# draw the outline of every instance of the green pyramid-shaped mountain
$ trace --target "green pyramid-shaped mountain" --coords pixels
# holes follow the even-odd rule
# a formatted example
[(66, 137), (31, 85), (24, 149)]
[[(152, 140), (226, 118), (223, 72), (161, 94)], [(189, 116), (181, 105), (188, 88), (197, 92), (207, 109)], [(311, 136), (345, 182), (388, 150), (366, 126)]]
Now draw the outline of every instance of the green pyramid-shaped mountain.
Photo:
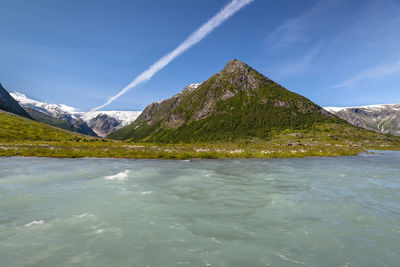
[(302, 130), (311, 128), (314, 124), (325, 123), (346, 123), (340, 119), (330, 114), (323, 109), (306, 98), (290, 91), (269, 79), (239, 60), (231, 60), (223, 70), (199, 85), (191, 85), (187, 87), (180, 93), (167, 100), (149, 105), (134, 123), (108, 136), (116, 139), (149, 142), (208, 142), (217, 141), (226, 142), (238, 140), (255, 139), (268, 140), (272, 132), (280, 131), (285, 129)]

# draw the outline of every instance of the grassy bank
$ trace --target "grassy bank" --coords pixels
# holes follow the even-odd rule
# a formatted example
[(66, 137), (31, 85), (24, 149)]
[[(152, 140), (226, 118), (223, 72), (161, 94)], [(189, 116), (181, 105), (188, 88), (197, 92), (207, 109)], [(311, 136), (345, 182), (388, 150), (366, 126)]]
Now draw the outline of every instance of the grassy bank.
[(303, 147), (299, 146), (293, 147), (270, 145), (252, 145), (246, 146), (226, 144), (204, 145), (200, 144), (192, 145), (165, 145), (128, 143), (122, 144), (106, 144), (102, 143), (86, 145), (73, 142), (67, 142), (63, 143), (55, 142), (31, 142), (29, 143), (0, 143), (0, 156), (16, 156), (39, 157), (74, 158), (88, 157), (101, 158), (121, 158), (144, 159), (191, 159), (195, 158), (206, 159), (231, 158), (287, 158), (320, 157), (347, 156), (356, 155), (367, 150), (400, 150), (400, 147), (388, 146), (381, 146), (377, 147), (373, 146), (353, 147), (330, 144), (320, 144), (313, 146)]
[(0, 156), (24, 156), (70, 158), (90, 157), (107, 158), (162, 159), (181, 159), (200, 158), (205, 159), (228, 158), (283, 158), (325, 156), (341, 156), (354, 155), (367, 150), (400, 150), (400, 138), (375, 133), (356, 128), (351, 131), (347, 129), (340, 129), (336, 124), (333, 130), (329, 124), (305, 133), (294, 133), (289, 131), (281, 133), (275, 133), (274, 137), (269, 141), (254, 139), (230, 143), (214, 143), (174, 144), (136, 143), (111, 140), (93, 139), (82, 137), (75, 137), (71, 140), (57, 141), (30, 141), (0, 142)]
[(0, 143), (0, 156), (21, 156), (44, 157), (71, 158), (89, 157), (104, 158), (123, 158), (146, 159), (183, 159), (200, 158), (205, 159), (228, 158), (283, 158), (298, 157), (321, 156), (331, 156), (354, 155), (358, 154), (362, 149), (339, 147), (330, 147), (318, 146), (311, 148), (296, 148), (261, 146), (249, 146), (245, 147), (234, 145), (225, 144), (205, 145), (166, 145), (144, 144), (135, 144), (131, 143), (123, 144), (95, 144), (85, 145), (72, 142), (61, 143), (55, 142), (33, 142), (29, 143)]

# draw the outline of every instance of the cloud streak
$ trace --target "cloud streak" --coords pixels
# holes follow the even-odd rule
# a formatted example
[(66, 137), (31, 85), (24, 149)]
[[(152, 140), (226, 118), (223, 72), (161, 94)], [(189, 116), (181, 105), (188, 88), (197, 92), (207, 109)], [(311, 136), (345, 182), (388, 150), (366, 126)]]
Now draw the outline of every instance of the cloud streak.
[(278, 69), (276, 66), (270, 68), (268, 71), (274, 75), (273, 77), (278, 80), (284, 80), (290, 77), (301, 74), (307, 72), (310, 67), (312, 62), (317, 56), (321, 49), (321, 46), (318, 44), (309, 49), (304, 55), (293, 60), (292, 59), (285, 61), (281, 64), (278, 65)]
[(334, 18), (333, 12), (344, 0), (337, 0), (333, 1), (329, 0), (322, 0), (306, 10), (301, 14), (284, 22), (276, 29), (269, 34), (266, 41), (269, 50), (282, 50), (293, 49), (293, 47), (306, 46), (315, 41), (316, 36), (319, 36), (328, 29), (330, 29), (330, 21)]
[(275, 79), (282, 81), (300, 74), (305, 74), (315, 67), (315, 61), (319, 55), (323, 55), (326, 49), (321, 49), (325, 44), (324, 36), (328, 32), (333, 33), (335, 29), (331, 25), (337, 25), (336, 21), (338, 16), (337, 12), (339, 8), (345, 0), (318, 0), (312, 5), (303, 10), (302, 12), (295, 16), (285, 20), (274, 30), (268, 34), (265, 40), (265, 47), (267, 58), (266, 62), (270, 62), (270, 66), (266, 68), (271, 75)]
[(189, 37), (174, 50), (167, 54), (134, 79), (131, 83), (124, 88), (117, 94), (108, 99), (107, 102), (100, 106), (91, 110), (94, 111), (99, 110), (107, 106), (131, 89), (137, 86), (145, 83), (150, 80), (153, 76), (165, 67), (171, 62), (203, 39), (215, 29), (232, 16), (240, 10), (247, 5), (251, 3), (256, 0), (233, 0), (222, 9), (222, 10), (189, 36)]
[(353, 87), (364, 81), (374, 79), (384, 78), (385, 77), (394, 75), (400, 73), (400, 59), (392, 62), (388, 62), (382, 63), (371, 68), (365, 70), (343, 82), (330, 87), (329, 89), (339, 88), (352, 87)]

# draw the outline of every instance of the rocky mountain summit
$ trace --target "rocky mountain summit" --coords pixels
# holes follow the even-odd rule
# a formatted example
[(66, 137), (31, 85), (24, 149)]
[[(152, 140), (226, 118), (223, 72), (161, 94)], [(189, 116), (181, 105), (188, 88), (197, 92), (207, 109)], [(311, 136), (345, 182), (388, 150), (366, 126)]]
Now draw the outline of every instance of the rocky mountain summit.
[(289, 91), (261, 74), (246, 64), (238, 60), (232, 60), (226, 64), (225, 68), (203, 83), (186, 87), (182, 92), (166, 100), (153, 103), (146, 108), (136, 121), (112, 134), (108, 137), (119, 139), (127, 139), (135, 141), (156, 142), (195, 142), (230, 141), (246, 139), (259, 139), (264, 140), (269, 139), (273, 131), (280, 131), (286, 129), (303, 129), (310, 128), (317, 123), (347, 123), (331, 114), (304, 97)]
[(343, 119), (356, 126), (382, 133), (385, 133), (400, 136), (400, 104), (385, 104), (383, 105), (376, 105), (353, 107), (326, 107), (325, 109)]

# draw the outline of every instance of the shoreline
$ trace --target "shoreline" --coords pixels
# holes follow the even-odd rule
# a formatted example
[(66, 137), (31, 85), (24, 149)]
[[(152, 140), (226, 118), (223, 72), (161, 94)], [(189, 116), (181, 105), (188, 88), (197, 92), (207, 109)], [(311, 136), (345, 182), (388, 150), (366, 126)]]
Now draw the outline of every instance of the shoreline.
[(373, 147), (375, 146), (355, 147), (321, 146), (304, 148), (300, 147), (293, 148), (285, 146), (280, 146), (252, 145), (245, 147), (238, 145), (224, 145), (220, 144), (212, 145), (198, 145), (190, 144), (170, 145), (138, 144), (110, 146), (83, 146), (85, 147), (43, 143), (36, 144), (30, 144), (16, 143), (0, 144), (0, 157), (21, 157), (52, 158), (69, 159), (80, 158), (103, 159), (148, 159), (183, 160), (206, 159), (268, 159), (291, 158), (328, 157), (356, 156), (372, 150), (389, 151), (400, 151), (400, 147)]

